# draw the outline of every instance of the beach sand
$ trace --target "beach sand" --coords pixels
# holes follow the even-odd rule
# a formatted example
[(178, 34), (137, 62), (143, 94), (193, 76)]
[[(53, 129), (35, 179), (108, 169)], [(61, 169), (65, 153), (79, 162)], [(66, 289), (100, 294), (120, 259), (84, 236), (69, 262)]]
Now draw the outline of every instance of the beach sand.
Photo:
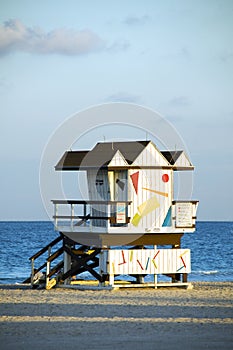
[(193, 283), (194, 288), (190, 290), (178, 288), (148, 289), (131, 289), (87, 291), (57, 288), (48, 291), (31, 289), (27, 286), (0, 286), (0, 349), (24, 349), (90, 349), (173, 349), (233, 349), (233, 321), (232, 292), (233, 282), (215, 283)]

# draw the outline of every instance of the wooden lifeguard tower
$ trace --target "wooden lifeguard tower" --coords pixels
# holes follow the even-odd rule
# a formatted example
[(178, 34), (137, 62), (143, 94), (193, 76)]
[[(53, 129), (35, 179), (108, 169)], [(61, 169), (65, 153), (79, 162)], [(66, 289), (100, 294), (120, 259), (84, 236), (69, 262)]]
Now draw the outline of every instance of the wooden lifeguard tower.
[[(45, 282), (47, 289), (56, 284), (70, 284), (75, 275), (77, 279), (82, 272), (89, 272), (98, 282), (99, 286), (121, 287), (125, 286), (136, 287), (150, 286), (157, 287), (161, 285), (182, 286), (188, 286), (187, 276), (191, 269), (190, 249), (181, 249), (181, 238), (185, 232), (194, 232), (198, 200), (174, 200), (174, 171), (192, 171), (194, 168), (184, 151), (160, 151), (152, 141), (131, 141), (129, 142), (109, 142), (97, 143), (93, 149), (82, 151), (66, 151), (55, 167), (55, 171), (85, 171), (87, 182), (89, 198), (80, 200), (74, 199), (53, 199), (55, 229), (59, 234), (58, 238), (31, 258), (32, 264), (31, 284), (35, 284), (35, 277), (42, 268), (35, 269), (34, 262), (37, 257), (48, 251), (48, 256), (44, 265), (46, 267)], [(157, 275), (165, 275), (171, 277), (171, 283), (158, 283)], [(125, 283), (115, 281), (118, 275), (130, 276)], [(52, 254), (51, 247), (62, 241), (62, 246)], [(62, 260), (51, 268), (51, 263), (62, 255)], [(153, 275), (152, 282), (146, 283), (144, 277), (148, 275)]]

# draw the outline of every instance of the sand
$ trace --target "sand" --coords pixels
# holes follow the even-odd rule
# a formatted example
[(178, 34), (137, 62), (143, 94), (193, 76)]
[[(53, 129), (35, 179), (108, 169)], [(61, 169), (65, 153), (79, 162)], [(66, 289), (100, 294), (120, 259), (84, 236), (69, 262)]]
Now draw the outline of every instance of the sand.
[(233, 349), (233, 323), (232, 292), (233, 282), (215, 283), (203, 283), (194, 283), (194, 288), (190, 290), (177, 288), (149, 289), (132, 289), (85, 291), (56, 288), (48, 291), (44, 290), (33, 290), (28, 287), (16, 286), (0, 286), (0, 349), (24, 349), (94, 349), (197, 349)]

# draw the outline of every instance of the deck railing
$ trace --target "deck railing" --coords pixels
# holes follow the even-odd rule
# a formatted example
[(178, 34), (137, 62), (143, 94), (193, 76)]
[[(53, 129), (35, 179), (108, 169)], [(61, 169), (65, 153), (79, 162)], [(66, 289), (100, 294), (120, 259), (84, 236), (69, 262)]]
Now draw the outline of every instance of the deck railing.
[(128, 215), (128, 207), (131, 203), (131, 201), (123, 201), (79, 200), (51, 200), (54, 205), (54, 223), (56, 228), (60, 226), (60, 225), (69, 226), (72, 228), (79, 226), (85, 226), (90, 225), (103, 227), (118, 226), (126, 225), (130, 222), (130, 218)]

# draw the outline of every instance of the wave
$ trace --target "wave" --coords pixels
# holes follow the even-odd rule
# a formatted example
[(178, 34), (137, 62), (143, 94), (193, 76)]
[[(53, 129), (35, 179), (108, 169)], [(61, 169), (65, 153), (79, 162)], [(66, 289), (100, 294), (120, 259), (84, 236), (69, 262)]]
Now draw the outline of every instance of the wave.
[(231, 269), (227, 270), (204, 270), (192, 271), (191, 274), (198, 275), (218, 275), (216, 274), (223, 275), (233, 275), (233, 270)]
[(215, 270), (204, 271), (200, 270), (201, 271), (192, 271), (193, 274), (199, 274), (210, 275), (217, 274), (221, 271)]

